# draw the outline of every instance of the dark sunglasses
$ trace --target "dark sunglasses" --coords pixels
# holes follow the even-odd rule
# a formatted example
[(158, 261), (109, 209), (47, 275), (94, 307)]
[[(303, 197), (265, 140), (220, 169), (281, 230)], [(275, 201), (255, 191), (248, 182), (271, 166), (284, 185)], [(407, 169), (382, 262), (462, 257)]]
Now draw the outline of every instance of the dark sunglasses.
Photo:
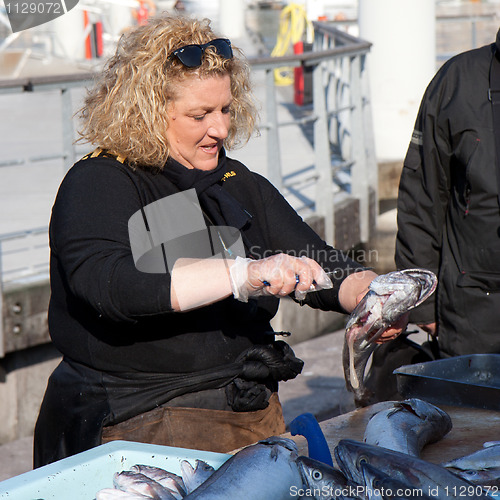
[(233, 56), (230, 39), (218, 38), (204, 44), (195, 44), (187, 45), (175, 50), (169, 57), (169, 59), (175, 57), (186, 67), (199, 67), (202, 63), (202, 57), (207, 47), (213, 47), (218, 55), (225, 59), (231, 59)]

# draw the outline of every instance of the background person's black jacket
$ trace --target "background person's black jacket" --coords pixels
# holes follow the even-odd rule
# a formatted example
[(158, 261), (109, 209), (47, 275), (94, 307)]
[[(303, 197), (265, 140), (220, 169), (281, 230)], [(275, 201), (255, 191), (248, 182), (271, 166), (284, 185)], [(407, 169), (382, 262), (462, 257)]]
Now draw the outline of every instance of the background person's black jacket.
[(496, 45), (500, 50), (500, 30), (496, 43), (457, 55), (444, 64), (430, 83), (422, 100), (410, 145), (405, 160), (400, 183), (398, 205), (398, 229), (396, 247), (396, 264), (398, 269), (417, 267), (430, 269), (438, 274), (439, 282), (437, 293), (413, 312), (411, 321), (419, 323), (438, 322), (438, 337), (441, 350), (447, 355), (459, 355), (473, 353), (500, 353), (500, 217), (495, 150), (491, 103), (488, 99), (489, 73)]

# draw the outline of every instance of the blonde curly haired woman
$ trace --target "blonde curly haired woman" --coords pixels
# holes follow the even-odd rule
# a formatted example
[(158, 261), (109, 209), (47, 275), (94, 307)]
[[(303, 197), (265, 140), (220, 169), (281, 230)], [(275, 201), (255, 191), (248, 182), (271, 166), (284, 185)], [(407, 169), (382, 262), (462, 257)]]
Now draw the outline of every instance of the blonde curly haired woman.
[(49, 329), (53, 342), (64, 357), (50, 378), (35, 430), (35, 467), (40, 466), (111, 440), (122, 439), (225, 452), (286, 431), (277, 392), (278, 382), (297, 376), (303, 365), (284, 341), (276, 341), (270, 322), (277, 310), (280, 297), (287, 296), (317, 309), (351, 312), (375, 275), (330, 246), (308, 227), (267, 180), (226, 155), (226, 151), (249, 139), (256, 124), (256, 109), (250, 88), (250, 69), (240, 50), (212, 31), (209, 21), (171, 15), (154, 19), (126, 33), (87, 97), (81, 113), (82, 139), (97, 148), (72, 167), (59, 188), (50, 223), (52, 294), (49, 309)]

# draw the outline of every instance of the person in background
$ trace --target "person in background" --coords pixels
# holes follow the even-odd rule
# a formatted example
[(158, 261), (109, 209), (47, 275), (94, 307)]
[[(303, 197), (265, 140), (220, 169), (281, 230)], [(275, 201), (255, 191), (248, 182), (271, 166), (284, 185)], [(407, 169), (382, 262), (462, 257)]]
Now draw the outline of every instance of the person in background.
[[(36, 425), (34, 440), (34, 466), (38, 467), (111, 440), (120, 439), (214, 451), (226, 452), (286, 431), (277, 391), (279, 381), (294, 378), (303, 366), (286, 343), (276, 339), (270, 324), (281, 298), (287, 296), (310, 307), (349, 313), (364, 295), (376, 275), (325, 243), (299, 216), (267, 180), (226, 155), (226, 151), (251, 137), (256, 121), (256, 109), (250, 88), (249, 67), (240, 50), (213, 32), (209, 21), (165, 14), (127, 32), (93, 88), (88, 93), (82, 113), (82, 138), (97, 148), (74, 165), (61, 183), (52, 211), (50, 226), (51, 269), (50, 336), (64, 357), (49, 380)], [(401, 325), (393, 325), (383, 334), (386, 339), (401, 332)]]
[(500, 129), (493, 125), (493, 100), (499, 98), (500, 82), (500, 30), (495, 43), (462, 53), (452, 58), (443, 65), (430, 83), (423, 97), (404, 164), (399, 188), (397, 220), (398, 224), (395, 259), (398, 269), (417, 267), (430, 269), (438, 275), (439, 282), (436, 294), (412, 312), (410, 321), (416, 323), (433, 337), (435, 355), (444, 357), (478, 353), (500, 353), (500, 328), (499, 324), (500, 296)]
[[(428, 340), (420, 344), (412, 340), (411, 335), (403, 335), (376, 348), (365, 383), (374, 395), (370, 403), (401, 398), (393, 371), (401, 366), (453, 356), (480, 353), (500, 353), (500, 330), (497, 313), (500, 309), (500, 164), (500, 126), (493, 127), (493, 99), (500, 98), (500, 79), (500, 30), (495, 43), (459, 54), (446, 62), (437, 72), (423, 95), (401, 174), (397, 206), (397, 228), (395, 258), (397, 269), (426, 268), (438, 275), (438, 287), (434, 294), (410, 313), (409, 321), (428, 333)], [(498, 72), (495, 79), (495, 66)]]

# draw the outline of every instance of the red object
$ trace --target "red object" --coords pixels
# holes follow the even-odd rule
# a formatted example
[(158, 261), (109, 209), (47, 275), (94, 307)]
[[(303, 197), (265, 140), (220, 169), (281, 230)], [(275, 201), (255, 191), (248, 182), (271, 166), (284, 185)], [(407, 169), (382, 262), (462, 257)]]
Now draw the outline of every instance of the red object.
[[(301, 107), (304, 103), (304, 70), (302, 66), (294, 68), (294, 102)], [(304, 52), (304, 45), (302, 41), (294, 43), (294, 54), (300, 54)]]
[(137, 12), (137, 15), (136, 20), (138, 25), (145, 25), (147, 22), (149, 16), (149, 12), (146, 6), (144, 1), (140, 1), (140, 3), (139, 7), (136, 12)]
[(94, 45), (95, 49), (95, 56), (100, 58), (103, 54), (103, 45), (102, 32), (103, 34), (102, 22), (96, 22), (93, 26), (94, 41), (95, 41)]
[[(90, 33), (86, 36), (85, 41), (85, 56), (88, 60), (92, 58), (92, 43)], [(83, 11), (84, 19), (84, 30), (86, 31), (87, 29), (89, 24), (89, 20), (87, 11)]]

